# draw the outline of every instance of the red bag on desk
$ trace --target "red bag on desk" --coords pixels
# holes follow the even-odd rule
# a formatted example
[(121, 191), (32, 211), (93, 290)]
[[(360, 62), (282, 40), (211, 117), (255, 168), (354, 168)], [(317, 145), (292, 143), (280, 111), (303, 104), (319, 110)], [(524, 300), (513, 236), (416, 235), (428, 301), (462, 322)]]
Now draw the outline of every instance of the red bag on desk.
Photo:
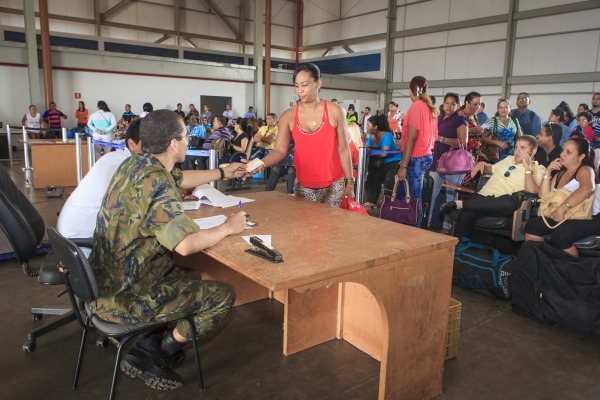
[(384, 196), (384, 201), (380, 210), (380, 218), (399, 223), (415, 226), (417, 222), (420, 205), (420, 199), (410, 199), (410, 190), (407, 180), (402, 181), (406, 186), (406, 199), (397, 199), (396, 197), (399, 180), (396, 176), (396, 180), (393, 191), (392, 196)]
[(361, 204), (347, 197), (345, 197), (342, 201), (340, 207), (340, 208), (354, 212), (357, 212), (366, 215), (368, 215), (367, 211), (364, 208)]

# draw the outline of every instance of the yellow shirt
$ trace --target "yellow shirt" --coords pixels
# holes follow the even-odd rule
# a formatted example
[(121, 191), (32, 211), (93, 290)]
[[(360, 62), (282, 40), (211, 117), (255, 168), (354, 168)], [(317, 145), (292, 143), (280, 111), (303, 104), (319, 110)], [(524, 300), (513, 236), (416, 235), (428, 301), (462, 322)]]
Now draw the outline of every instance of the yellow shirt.
[[(522, 164), (515, 165), (514, 160), (514, 156), (509, 156), (492, 166), (492, 175), (489, 180), (478, 193), (485, 196), (493, 196), (497, 197), (508, 194), (524, 190), (525, 180), (525, 170)], [(534, 181), (539, 185), (545, 172), (545, 168), (532, 160), (531, 167)], [(510, 176), (505, 176), (508, 172)]]
[[(274, 128), (269, 129), (267, 125), (265, 125), (259, 129), (258, 133), (260, 133), (262, 137), (267, 137), (273, 135), (276, 137), (278, 133), (278, 127), (276, 126), (272, 127)], [(270, 150), (274, 149), (275, 141), (275, 139), (272, 143), (260, 142), (256, 144), (256, 147), (262, 148)]]

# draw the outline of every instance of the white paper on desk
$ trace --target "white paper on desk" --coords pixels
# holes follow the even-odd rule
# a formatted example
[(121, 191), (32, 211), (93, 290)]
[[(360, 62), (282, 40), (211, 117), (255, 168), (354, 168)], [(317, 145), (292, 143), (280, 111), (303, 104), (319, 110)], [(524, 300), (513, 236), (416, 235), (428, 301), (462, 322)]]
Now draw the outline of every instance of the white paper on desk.
[[(271, 247), (271, 240), (272, 236), (270, 235), (251, 235), (261, 239), (267, 246)], [(253, 247), (253, 246), (250, 242), (250, 240), (251, 236), (242, 236), (242, 237), (249, 245)]]
[(208, 184), (204, 184), (195, 188), (192, 194), (199, 199), (201, 199), (201, 203), (217, 207), (226, 208), (234, 206), (238, 206), (239, 202), (245, 203), (250, 202), (255, 200), (251, 199), (226, 195), (214, 188)]
[(226, 221), (227, 217), (224, 215), (217, 215), (215, 216), (195, 219), (193, 220), (202, 230), (206, 229), (210, 229), (221, 225)]
[(184, 211), (193, 210), (197, 210), (200, 208), (201, 204), (201, 200), (186, 200), (182, 202)]

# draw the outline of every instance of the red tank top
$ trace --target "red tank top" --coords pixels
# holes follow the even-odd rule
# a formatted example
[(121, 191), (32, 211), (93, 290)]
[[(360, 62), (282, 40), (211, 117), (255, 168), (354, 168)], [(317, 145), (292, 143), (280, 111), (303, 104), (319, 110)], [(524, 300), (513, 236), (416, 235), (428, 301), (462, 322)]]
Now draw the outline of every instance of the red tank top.
[(294, 124), (292, 133), (295, 144), (294, 159), (294, 164), (298, 181), (305, 187), (318, 189), (327, 187), (344, 176), (339, 157), (338, 148), (337, 132), (329, 121), (327, 102), (323, 100), (324, 106), (324, 111), (321, 123), (318, 129), (311, 133), (303, 130), (298, 119), (298, 109), (299, 105), (296, 106)]

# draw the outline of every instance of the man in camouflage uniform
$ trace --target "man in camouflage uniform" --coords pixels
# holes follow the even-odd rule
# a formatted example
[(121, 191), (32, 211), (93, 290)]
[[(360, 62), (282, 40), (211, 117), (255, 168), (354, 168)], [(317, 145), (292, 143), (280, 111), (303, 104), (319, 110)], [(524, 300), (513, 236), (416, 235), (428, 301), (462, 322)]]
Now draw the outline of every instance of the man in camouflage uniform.
[[(206, 281), (192, 278), (189, 273), (174, 265), (173, 250), (184, 255), (192, 254), (215, 244), (228, 235), (242, 232), (245, 228), (245, 212), (240, 212), (231, 216), (223, 225), (209, 230), (202, 230), (184, 213), (178, 188), (191, 188), (226, 176), (232, 178), (242, 175), (241, 164), (233, 164), (225, 169), (201, 171), (186, 171), (185, 175), (173, 165), (184, 160), (188, 139), (183, 120), (170, 110), (157, 110), (145, 117), (140, 123), (140, 137), (144, 154), (131, 156), (115, 172), (99, 211), (90, 261), (97, 269), (100, 296), (93, 310), (100, 318), (125, 324), (142, 322), (171, 320), (193, 314), (198, 336), (211, 330), (224, 316), (236, 299), (231, 287), (223, 283)], [(143, 379), (148, 386), (159, 389), (175, 389), (183, 384), (181, 377), (170, 368), (182, 362), (185, 355), (183, 348), (191, 339), (191, 331), (185, 319), (169, 332), (154, 332), (139, 338), (121, 363), (121, 369), (131, 376)]]

